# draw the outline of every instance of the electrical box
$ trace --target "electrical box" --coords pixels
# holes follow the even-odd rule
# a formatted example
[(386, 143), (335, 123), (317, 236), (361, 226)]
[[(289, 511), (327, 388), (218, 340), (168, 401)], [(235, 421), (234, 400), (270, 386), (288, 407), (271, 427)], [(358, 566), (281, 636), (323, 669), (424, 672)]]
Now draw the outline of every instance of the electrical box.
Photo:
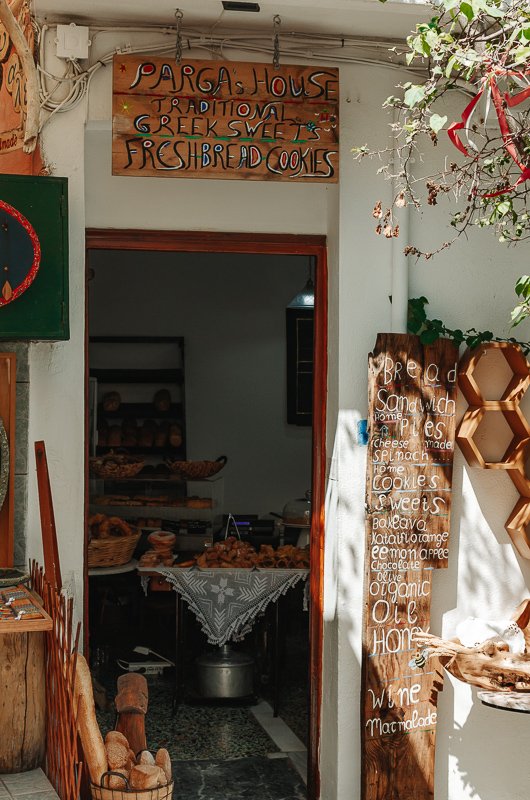
[(88, 55), (90, 42), (89, 37), (89, 28), (85, 26), (81, 26), (71, 23), (70, 25), (58, 24), (56, 41), (57, 49), (57, 55), (60, 58), (75, 59), (87, 59)]

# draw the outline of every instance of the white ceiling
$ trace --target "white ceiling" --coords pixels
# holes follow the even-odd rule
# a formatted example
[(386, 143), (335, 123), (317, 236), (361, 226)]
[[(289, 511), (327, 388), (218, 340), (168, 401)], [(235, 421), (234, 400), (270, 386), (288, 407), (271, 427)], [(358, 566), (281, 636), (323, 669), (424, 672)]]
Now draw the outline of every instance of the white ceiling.
[(418, 21), (425, 19), (432, 10), (414, 0), (410, 2), (389, 2), (384, 4), (376, 0), (259, 0), (261, 9), (259, 13), (230, 12), (222, 9), (221, 0), (111, 0), (34, 0), (34, 11), (39, 18), (47, 17), (48, 21), (80, 22), (104, 25), (115, 23), (122, 25), (175, 25), (175, 10), (178, 5), (184, 13), (183, 28), (201, 27), (209, 32), (214, 25), (217, 33), (224, 29), (266, 30), (271, 29), (273, 16), (278, 13), (281, 18), (281, 32), (286, 35), (289, 31), (375, 37), (385, 39), (406, 36)]

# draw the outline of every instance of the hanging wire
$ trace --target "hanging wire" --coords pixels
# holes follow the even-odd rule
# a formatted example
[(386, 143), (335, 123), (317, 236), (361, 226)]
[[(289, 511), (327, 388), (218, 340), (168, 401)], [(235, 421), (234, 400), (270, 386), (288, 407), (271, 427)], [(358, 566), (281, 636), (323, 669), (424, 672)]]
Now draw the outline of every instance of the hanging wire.
[(175, 59), (177, 64), (180, 65), (182, 58), (182, 44), (181, 25), (183, 17), (183, 13), (181, 9), (177, 8), (175, 12), (176, 24), (176, 46)]
[(275, 69), (279, 69), (280, 65), (280, 55), (279, 34), (279, 30), (281, 23), (281, 19), (280, 15), (276, 14), (273, 18), (273, 28), (274, 32), (273, 43), (273, 65)]

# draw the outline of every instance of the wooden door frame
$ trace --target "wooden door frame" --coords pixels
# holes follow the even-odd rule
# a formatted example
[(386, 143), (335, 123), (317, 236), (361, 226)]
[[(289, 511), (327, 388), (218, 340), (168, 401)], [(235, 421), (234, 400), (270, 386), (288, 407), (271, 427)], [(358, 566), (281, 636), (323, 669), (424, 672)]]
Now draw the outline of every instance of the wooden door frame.
[[(119, 229), (86, 229), (87, 266), (89, 251), (94, 249), (168, 251), (194, 253), (234, 253), (313, 256), (316, 260), (315, 281), (314, 390), (312, 445), (313, 456), (310, 593), (311, 599), (310, 628), (310, 723), (308, 753), (308, 800), (320, 800), (320, 774), (319, 765), (322, 689), (323, 605), (326, 445), (328, 310), (328, 283), (326, 237), (315, 235), (263, 234), (168, 231)], [(86, 313), (85, 370), (86, 409), (88, 412), (88, 313)], [(88, 580), (85, 551), (84, 575), (85, 579), (85, 631), (88, 623)], [(88, 447), (86, 447), (85, 515), (88, 515)], [(88, 413), (86, 413), (86, 440), (88, 443)], [(88, 290), (86, 296), (86, 311), (88, 312)]]

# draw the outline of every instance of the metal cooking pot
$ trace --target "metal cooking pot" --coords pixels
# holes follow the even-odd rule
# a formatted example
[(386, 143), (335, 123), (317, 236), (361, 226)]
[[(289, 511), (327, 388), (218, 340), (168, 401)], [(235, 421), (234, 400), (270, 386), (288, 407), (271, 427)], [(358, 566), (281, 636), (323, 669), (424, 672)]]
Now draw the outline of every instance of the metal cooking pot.
[(198, 692), (205, 698), (235, 698), (248, 696), (254, 694), (254, 685), (253, 676), (254, 661), (251, 656), (232, 650), (229, 645), (225, 644), (216, 651), (203, 654), (196, 659)]

